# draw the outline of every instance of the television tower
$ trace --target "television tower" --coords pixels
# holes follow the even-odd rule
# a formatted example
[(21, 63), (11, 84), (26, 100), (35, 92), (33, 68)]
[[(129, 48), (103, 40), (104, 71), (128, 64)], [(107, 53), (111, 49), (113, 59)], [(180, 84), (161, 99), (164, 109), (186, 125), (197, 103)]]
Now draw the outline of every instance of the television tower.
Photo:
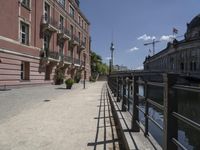
[(111, 71), (113, 68), (113, 58), (114, 60), (113, 56), (114, 50), (114, 45), (112, 41), (111, 44), (111, 48), (110, 46), (111, 55), (111, 59), (110, 62), (111, 60), (110, 65)]

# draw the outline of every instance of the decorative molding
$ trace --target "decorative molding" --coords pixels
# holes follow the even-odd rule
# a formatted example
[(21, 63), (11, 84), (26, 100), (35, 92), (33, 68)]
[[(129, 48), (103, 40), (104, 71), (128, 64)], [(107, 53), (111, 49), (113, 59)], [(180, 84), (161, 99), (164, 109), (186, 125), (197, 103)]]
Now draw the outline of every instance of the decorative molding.
[(22, 44), (18, 41), (12, 39), (2, 36), (0, 36), (0, 40), (1, 40), (15, 44), (17, 44), (27, 48), (36, 49), (40, 51), (41, 49), (41, 48), (30, 46)]
[(35, 59), (39, 60), (40, 58), (41, 57), (37, 57), (26, 54), (17, 52), (10, 50), (0, 48), (0, 51), (1, 53), (5, 53), (19, 56), (24, 57)]

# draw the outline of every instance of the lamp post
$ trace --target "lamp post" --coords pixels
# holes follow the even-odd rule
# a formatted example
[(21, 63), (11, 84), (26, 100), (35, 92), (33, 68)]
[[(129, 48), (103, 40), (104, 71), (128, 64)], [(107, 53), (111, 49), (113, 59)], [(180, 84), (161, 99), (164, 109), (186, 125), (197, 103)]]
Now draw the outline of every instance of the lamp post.
[(84, 52), (84, 78), (83, 85), (83, 89), (85, 89), (86, 76), (86, 54)]

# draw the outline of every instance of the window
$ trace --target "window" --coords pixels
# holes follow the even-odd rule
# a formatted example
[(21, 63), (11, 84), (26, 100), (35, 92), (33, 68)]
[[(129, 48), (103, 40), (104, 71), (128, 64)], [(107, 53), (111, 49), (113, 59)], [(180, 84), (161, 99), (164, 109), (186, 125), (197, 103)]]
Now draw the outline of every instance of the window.
[(62, 42), (64, 41), (60, 42), (59, 46), (59, 50), (60, 56), (63, 56), (64, 52), (63, 54), (64, 44), (64, 42)]
[(44, 49), (46, 52), (49, 48), (50, 36), (49, 34), (45, 34), (44, 37)]
[(190, 71), (196, 71), (196, 63), (197, 62), (194, 61), (190, 62)]
[(20, 40), (22, 41), (19, 41), (23, 44), (24, 44), (28, 45), (29, 43), (29, 25), (23, 22), (21, 22), (20, 29)]
[(46, 3), (45, 2), (44, 14), (44, 18), (47, 23), (49, 21), (50, 13), (50, 6)]
[(78, 37), (80, 41), (81, 39), (81, 34), (82, 33), (78, 32)]
[(28, 62), (22, 62), (21, 65), (21, 70), (20, 79), (23, 80), (29, 80), (30, 68), (30, 63)]
[(73, 32), (74, 29), (72, 25), (70, 25), (70, 28), (71, 36), (73, 36), (74, 30)]
[(58, 0), (59, 4), (63, 5), (61, 6), (64, 7), (65, 7), (65, 0)]
[(84, 42), (86, 45), (86, 37), (84, 37)]
[(80, 26), (81, 23), (81, 17), (79, 15), (78, 22)]
[(74, 14), (74, 9), (71, 5), (70, 7), (70, 12), (69, 12), (71, 17), (75, 18), (74, 17), (75, 13)]
[(28, 8), (30, 8), (30, 0), (22, 0), (22, 5)]
[(87, 24), (85, 22), (85, 30), (87, 30)]
[(81, 27), (83, 27), (83, 19), (82, 22)]
[(68, 56), (72, 58), (73, 58), (73, 51), (74, 50), (70, 49), (68, 51)]
[(184, 63), (181, 63), (180, 66), (181, 71), (184, 71)]
[(61, 15), (60, 17), (60, 29), (62, 30), (64, 27), (64, 19)]
[(81, 57), (80, 52), (78, 49), (77, 53), (79, 61)]

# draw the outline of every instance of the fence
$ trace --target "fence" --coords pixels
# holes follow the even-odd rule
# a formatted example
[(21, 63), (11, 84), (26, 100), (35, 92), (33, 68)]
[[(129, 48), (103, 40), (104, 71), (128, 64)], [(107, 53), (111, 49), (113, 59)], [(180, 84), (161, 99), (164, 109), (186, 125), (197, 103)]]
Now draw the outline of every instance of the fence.
[[(188, 125), (200, 132), (200, 124), (199, 124), (177, 112), (178, 106), (174, 90), (182, 90), (192, 92), (196, 92), (200, 93), (200, 88), (195, 86), (188, 86), (182, 85), (180, 81), (181, 77), (179, 75), (159, 72), (118, 72), (111, 74), (108, 78), (108, 84), (115, 97), (116, 97), (118, 102), (121, 102), (121, 111), (130, 111), (132, 118), (132, 132), (139, 132), (141, 128), (144, 133), (144, 136), (148, 137), (149, 133), (149, 120), (163, 132), (163, 144), (162, 146), (164, 150), (172, 150), (181, 149), (185, 150), (188, 149), (182, 145), (178, 138), (178, 121)], [(163, 105), (157, 102), (149, 97), (149, 91), (152, 85), (161, 89), (162, 89), (163, 97)], [(163, 126), (156, 122), (149, 114), (149, 105), (151, 105), (163, 112)], [(145, 122), (143, 128), (141, 125), (139, 119), (139, 112), (144, 113)], [(139, 86), (144, 86), (144, 93), (142, 96), (139, 92)], [(144, 110), (139, 105), (139, 101), (144, 100)]]

